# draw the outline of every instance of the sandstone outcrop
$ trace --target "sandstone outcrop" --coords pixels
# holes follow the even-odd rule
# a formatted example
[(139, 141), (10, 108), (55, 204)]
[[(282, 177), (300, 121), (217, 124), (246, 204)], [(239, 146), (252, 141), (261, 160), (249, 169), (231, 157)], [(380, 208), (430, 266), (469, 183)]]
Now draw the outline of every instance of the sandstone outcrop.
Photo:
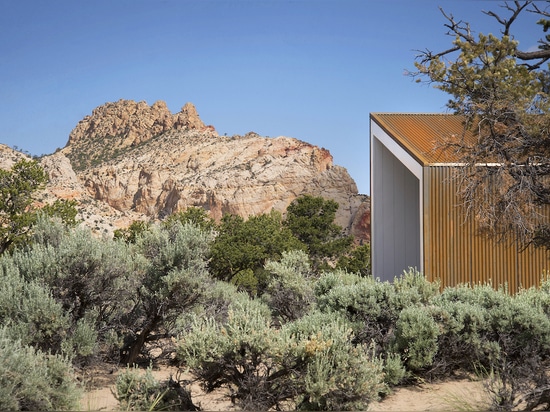
[(179, 113), (172, 115), (165, 102), (159, 101), (150, 106), (145, 101), (137, 102), (129, 100), (120, 100), (113, 103), (107, 103), (94, 109), (91, 115), (84, 117), (70, 133), (68, 142), (63, 151), (70, 159), (75, 170), (83, 170), (91, 166), (96, 166), (113, 157), (125, 152), (128, 148), (137, 146), (168, 131), (179, 130), (193, 130), (218, 135), (212, 126), (205, 126), (201, 120), (194, 106), (190, 103), (185, 104)]
[(50, 177), (48, 191), (53, 197), (74, 199), (79, 202), (80, 217), (96, 231), (107, 232), (126, 226), (134, 219), (158, 219), (191, 206), (203, 207), (217, 221), (227, 212), (245, 217), (268, 212), (273, 209), (284, 212), (289, 204), (300, 195), (309, 194), (335, 200), (339, 205), (336, 222), (359, 241), (369, 240), (370, 209), (368, 196), (358, 194), (356, 184), (344, 168), (333, 164), (333, 159), (329, 151), (291, 137), (266, 138), (252, 132), (242, 136), (219, 136), (212, 126), (205, 126), (193, 105), (188, 102), (178, 114), (171, 114), (164, 102), (157, 102), (150, 106), (143, 102), (121, 100), (96, 108), (77, 125), (70, 135), (67, 146), (59, 152), (40, 160)]

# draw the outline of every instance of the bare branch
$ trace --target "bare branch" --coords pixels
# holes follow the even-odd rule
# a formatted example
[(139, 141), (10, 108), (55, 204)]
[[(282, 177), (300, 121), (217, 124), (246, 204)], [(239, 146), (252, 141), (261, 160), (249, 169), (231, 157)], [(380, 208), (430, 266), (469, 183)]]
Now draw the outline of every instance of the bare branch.
[(511, 7), (506, 1), (502, 7), (512, 12), (512, 16), (507, 20), (502, 18), (493, 11), (483, 11), (483, 13), (487, 15), (495, 18), (500, 24), (504, 26), (504, 30), (500, 32), (504, 35), (509, 36), (511, 26), (523, 9), (524, 10), (530, 3), (531, 5), (532, 1), (526, 1), (522, 4), (516, 0), (514, 3), (515, 7)]

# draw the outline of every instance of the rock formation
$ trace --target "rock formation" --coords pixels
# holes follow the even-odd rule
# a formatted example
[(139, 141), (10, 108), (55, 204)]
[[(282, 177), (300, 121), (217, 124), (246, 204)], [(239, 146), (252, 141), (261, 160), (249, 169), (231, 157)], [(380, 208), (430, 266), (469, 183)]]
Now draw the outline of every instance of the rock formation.
[(219, 136), (213, 127), (204, 125), (192, 104), (187, 103), (178, 114), (171, 114), (164, 102), (157, 102), (150, 106), (146, 103), (121, 100), (97, 108), (80, 122), (70, 134), (67, 146), (59, 152), (43, 158), (41, 162), (50, 175), (49, 192), (57, 197), (77, 199), (81, 205), (96, 205), (92, 213), (83, 206), (81, 215), (86, 215), (91, 226), (98, 226), (97, 214), (102, 215), (100, 230), (107, 231), (129, 224), (135, 218), (159, 219), (190, 206), (204, 207), (217, 221), (226, 213), (237, 214), (244, 217), (267, 212), (273, 209), (284, 212), (289, 204), (300, 195), (309, 194), (335, 200), (339, 205), (336, 222), (360, 241), (369, 240), (370, 209), (368, 196), (358, 194), (356, 184), (344, 168), (333, 164), (333, 158), (327, 150), (290, 137), (264, 138), (252, 132), (244, 136)]

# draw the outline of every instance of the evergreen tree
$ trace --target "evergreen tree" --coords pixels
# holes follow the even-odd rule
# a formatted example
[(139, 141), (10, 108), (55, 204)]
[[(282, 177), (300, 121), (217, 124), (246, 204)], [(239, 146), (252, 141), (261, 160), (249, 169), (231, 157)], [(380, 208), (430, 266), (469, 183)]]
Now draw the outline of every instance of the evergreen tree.
[(437, 143), (445, 150), (458, 154), (457, 178), (461, 184), (460, 194), (466, 208), (483, 226), (495, 235), (519, 235), (522, 240), (550, 248), (550, 215), (547, 208), (550, 203), (550, 102), (549, 96), (550, 76), (546, 63), (550, 56), (550, 35), (545, 35), (539, 41), (539, 51), (522, 50), (513, 33), (517, 21), (524, 15), (538, 14), (541, 18), (538, 23), (545, 33), (550, 26), (549, 14), (538, 7), (542, 3), (531, 1), (505, 2), (502, 7), (506, 15), (490, 11), (484, 13), (495, 18), (502, 27), (500, 35), (480, 33), (475, 37), (468, 23), (457, 21), (450, 15), (443, 13), (447, 21), (446, 26), (454, 40), (450, 48), (442, 52), (425, 51), (420, 54), (415, 75), (418, 82), (423, 78), (451, 96), (447, 106), (455, 113), (464, 116), (466, 129), (474, 134), (475, 139), (468, 141), (462, 134), (449, 136)]
[(296, 198), (288, 207), (284, 225), (289, 228), (293, 235), (306, 245), (315, 270), (329, 267), (327, 264), (330, 261), (336, 261), (350, 249), (352, 244), (352, 237), (343, 235), (343, 229), (334, 223), (336, 212), (339, 206), (337, 202), (309, 195), (306, 195)]
[(33, 200), (33, 194), (44, 186), (47, 181), (47, 176), (41, 166), (35, 161), (31, 161), (23, 159), (14, 164), (10, 170), (6, 170), (0, 169), (0, 254), (9, 248), (21, 242), (25, 239), (36, 219), (36, 215), (32, 206)]

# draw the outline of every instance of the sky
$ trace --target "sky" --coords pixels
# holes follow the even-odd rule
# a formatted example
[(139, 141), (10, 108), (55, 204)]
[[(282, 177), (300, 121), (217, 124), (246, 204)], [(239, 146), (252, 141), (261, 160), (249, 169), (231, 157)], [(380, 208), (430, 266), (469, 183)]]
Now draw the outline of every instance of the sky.
[[(287, 136), (296, 138), (329, 150), (336, 165), (345, 167), (357, 184), (360, 193), (369, 194), (369, 112), (446, 112), (447, 95), (429, 85), (416, 83), (406, 72), (414, 70), (414, 62), (419, 50), (441, 51), (450, 47), (452, 38), (446, 35), (445, 20), (438, 7), (471, 24), (473, 31), (487, 33), (500, 31), (494, 20), (480, 10), (502, 11), (502, 2), (479, 0), (86, 0), (0, 0), (0, 142), (35, 155), (50, 154), (66, 145), (70, 131), (97, 106), (122, 99), (145, 101), (150, 105), (162, 99), (174, 114), (187, 102), (194, 103), (203, 123), (214, 126), (220, 135), (246, 134), (251, 131), (268, 137)], [(534, 48), (542, 33), (533, 16), (525, 15), (518, 23), (516, 35), (522, 49)]]

